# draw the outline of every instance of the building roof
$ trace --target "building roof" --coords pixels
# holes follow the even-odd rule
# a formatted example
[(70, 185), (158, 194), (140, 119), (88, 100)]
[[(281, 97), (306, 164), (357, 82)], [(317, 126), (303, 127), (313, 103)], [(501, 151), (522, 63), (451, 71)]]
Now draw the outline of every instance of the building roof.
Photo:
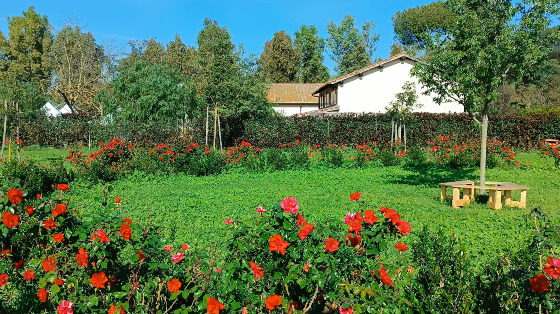
[(372, 64), (360, 69), (356, 70), (352, 72), (334, 79), (323, 84), (318, 88), (312, 92), (313, 95), (317, 94), (321, 90), (327, 86), (334, 85), (348, 78), (358, 75), (375, 68), (379, 68), (386, 64), (395, 60), (406, 58), (416, 62), (420, 62), (420, 60), (415, 57), (409, 55), (404, 52), (395, 55), (388, 58)]
[(270, 87), (267, 97), (268, 102), (277, 104), (281, 103), (286, 104), (317, 103), (317, 99), (312, 95), (314, 91), (323, 85), (323, 83), (272, 83)]

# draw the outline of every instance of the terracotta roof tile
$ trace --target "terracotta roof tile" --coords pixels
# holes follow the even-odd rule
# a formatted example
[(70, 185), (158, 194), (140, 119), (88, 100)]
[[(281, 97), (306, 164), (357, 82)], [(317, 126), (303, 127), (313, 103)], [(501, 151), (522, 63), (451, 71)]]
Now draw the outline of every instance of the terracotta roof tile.
[(323, 85), (323, 83), (272, 83), (270, 87), (267, 97), (268, 102), (273, 103), (290, 103), (294, 104), (305, 103), (317, 103), (317, 98), (312, 96), (312, 93), (317, 89)]

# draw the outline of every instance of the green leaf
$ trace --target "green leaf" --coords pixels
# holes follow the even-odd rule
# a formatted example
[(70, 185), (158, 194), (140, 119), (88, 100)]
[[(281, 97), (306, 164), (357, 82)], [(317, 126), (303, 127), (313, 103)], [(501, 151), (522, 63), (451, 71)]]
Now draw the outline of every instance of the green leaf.
[(53, 294), (53, 295), (58, 293), (60, 291), (60, 287), (57, 285), (52, 285), (51, 290), (51, 294)]
[(231, 305), (232, 308), (234, 309), (238, 309), (242, 306), (237, 302), (233, 302)]
[(188, 299), (189, 293), (189, 291), (185, 289), (182, 293), (182, 297), (185, 299)]
[(281, 279), (282, 278), (282, 274), (280, 272), (276, 272), (273, 277), (277, 279)]
[(291, 230), (292, 228), (292, 226), (287, 220), (283, 222), (283, 228), (286, 230)]
[(176, 293), (172, 293), (169, 299), (170, 300), (172, 301), (176, 299), (181, 293), (182, 292), (174, 292)]

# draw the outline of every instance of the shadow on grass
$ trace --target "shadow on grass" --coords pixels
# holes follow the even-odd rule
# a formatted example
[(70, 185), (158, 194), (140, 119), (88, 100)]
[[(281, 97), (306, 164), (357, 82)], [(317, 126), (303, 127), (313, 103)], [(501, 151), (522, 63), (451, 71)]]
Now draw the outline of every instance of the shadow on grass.
[(470, 180), (477, 180), (478, 178), (475, 174), (477, 169), (475, 168), (453, 169), (431, 165), (423, 165), (421, 166), (408, 166), (404, 168), (410, 172), (403, 174), (396, 174), (390, 182), (396, 184), (401, 184), (417, 186), (422, 185), (432, 187), (439, 187), (439, 183), (455, 181)]

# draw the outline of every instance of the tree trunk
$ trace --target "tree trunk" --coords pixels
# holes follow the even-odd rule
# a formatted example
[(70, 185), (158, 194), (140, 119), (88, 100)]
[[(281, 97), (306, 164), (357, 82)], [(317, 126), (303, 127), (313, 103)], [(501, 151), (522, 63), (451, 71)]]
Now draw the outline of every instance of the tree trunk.
[(3, 131), (2, 146), (0, 155), (0, 159), (3, 159), (6, 139), (7, 127), (8, 111), (8, 107), (7, 100), (6, 98), (4, 103), (5, 111), (4, 120)]
[(406, 130), (406, 126), (403, 122), (403, 130), (404, 150), (406, 154), (407, 147)]
[(21, 141), (20, 136), (20, 117), (19, 106), (19, 102), (16, 102), (17, 123), (16, 129), (17, 151), (18, 163), (21, 163), (21, 159), (20, 142)]
[(208, 146), (208, 135), (209, 129), (208, 131), (209, 121), (209, 107), (207, 104), (207, 110), (206, 121), (206, 125), (205, 140), (205, 144), (207, 148)]
[(395, 130), (394, 120), (392, 120), (391, 123), (392, 123), (391, 126), (392, 124), (391, 135), (391, 145), (393, 144), (394, 140), (394, 128)]
[[(481, 143), (480, 160), (480, 186), (484, 186), (486, 182), (486, 166), (487, 148), (486, 150), (487, 144), (488, 122), (488, 114), (484, 112), (482, 119)], [(483, 195), (485, 191), (481, 189), (479, 193), (481, 195)]]

